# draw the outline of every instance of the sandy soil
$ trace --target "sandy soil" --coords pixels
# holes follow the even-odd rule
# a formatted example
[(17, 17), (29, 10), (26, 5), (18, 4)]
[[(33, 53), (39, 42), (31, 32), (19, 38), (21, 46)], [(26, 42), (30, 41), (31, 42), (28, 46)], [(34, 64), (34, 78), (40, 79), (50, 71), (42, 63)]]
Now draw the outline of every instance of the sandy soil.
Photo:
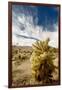
[(31, 64), (30, 66), (30, 60), (27, 60), (25, 61), (20, 65), (17, 67), (17, 69), (23, 71), (21, 74), (22, 78), (24, 76), (30, 76), (31, 74), (31, 66), (30, 68)]

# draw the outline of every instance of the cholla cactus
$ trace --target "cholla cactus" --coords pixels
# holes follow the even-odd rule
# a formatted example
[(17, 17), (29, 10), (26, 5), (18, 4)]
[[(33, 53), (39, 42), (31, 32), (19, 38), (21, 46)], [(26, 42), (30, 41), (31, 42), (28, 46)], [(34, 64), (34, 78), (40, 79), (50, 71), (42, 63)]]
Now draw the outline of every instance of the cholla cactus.
[(52, 80), (52, 74), (54, 71), (56, 67), (57, 66), (54, 66), (53, 60), (55, 59), (55, 55), (54, 51), (50, 51), (52, 50), (51, 47), (48, 46), (49, 38), (47, 40), (43, 41), (37, 41), (32, 45), (33, 51), (33, 52), (30, 59), (31, 61), (32, 74), (32, 78), (33, 78), (38, 81), (42, 81), (44, 83), (50, 83)]

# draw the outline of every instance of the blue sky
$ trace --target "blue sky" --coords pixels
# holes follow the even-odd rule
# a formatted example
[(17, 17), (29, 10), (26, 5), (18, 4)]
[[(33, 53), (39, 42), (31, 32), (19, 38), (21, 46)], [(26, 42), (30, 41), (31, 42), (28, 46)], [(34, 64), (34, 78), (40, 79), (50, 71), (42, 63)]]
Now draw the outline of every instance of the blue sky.
[[(28, 46), (29, 45), (32, 44), (35, 40), (36, 39), (44, 39), (48, 37), (52, 39), (53, 41), (52, 37), (50, 37), (51, 34), (59, 34), (57, 33), (58, 29), (58, 18), (59, 18), (58, 16), (59, 12), (59, 8), (56, 6), (34, 6), (30, 5), (32, 6), (28, 5), (30, 6), (24, 5), (13, 5), (12, 8), (12, 24), (13, 38), (14, 36), (13, 40), (13, 44), (15, 41), (15, 43), (19, 43), (19, 45), (21, 41), (22, 42), (24, 43), (22, 44), (23, 46), (26, 42)], [(55, 42), (57, 38), (56, 37), (58, 37), (58, 35), (55, 36), (55, 40)], [(29, 38), (26, 38), (27, 37)]]

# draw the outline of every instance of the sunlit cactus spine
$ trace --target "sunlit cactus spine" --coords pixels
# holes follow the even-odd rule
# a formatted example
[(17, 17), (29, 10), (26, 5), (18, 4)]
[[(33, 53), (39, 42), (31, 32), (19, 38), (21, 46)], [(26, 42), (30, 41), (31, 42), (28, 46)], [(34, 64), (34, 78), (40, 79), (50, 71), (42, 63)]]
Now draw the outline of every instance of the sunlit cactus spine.
[(56, 57), (55, 56), (54, 50), (53, 52), (51, 48), (48, 44), (50, 40), (48, 39), (50, 38), (46, 39), (45, 41), (40, 41), (40, 40), (35, 42), (32, 46), (33, 50), (33, 52), (30, 59), (31, 63), (32, 74), (32, 78), (36, 81), (42, 81), (44, 83), (51, 83), (52, 81), (52, 77), (53, 79), (52, 73), (54, 72), (55, 68), (56, 68), (58, 67), (54, 66), (53, 59), (54, 61)]

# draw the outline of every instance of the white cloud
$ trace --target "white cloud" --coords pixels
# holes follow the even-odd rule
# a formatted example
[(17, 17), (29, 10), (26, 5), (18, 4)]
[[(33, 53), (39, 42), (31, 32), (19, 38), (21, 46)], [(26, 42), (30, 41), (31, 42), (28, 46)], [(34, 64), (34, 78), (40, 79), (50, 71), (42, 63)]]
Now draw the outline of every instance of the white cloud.
[(24, 15), (20, 15), (22, 16), (18, 16), (18, 21), (23, 24), (24, 24), (26, 20), (25, 19)]
[[(19, 24), (20, 23), (21, 23), (25, 25), (25, 30), (21, 30), (18, 26), (16, 23), (16, 25), (14, 24), (12, 26), (12, 44), (15, 45), (18, 43), (20, 45), (25, 46), (29, 45), (27, 46), (31, 46), (34, 41), (35, 43), (35, 40), (22, 38), (20, 37), (21, 38), (16, 37), (14, 33), (21, 35), (29, 36), (37, 38), (41, 40), (44, 40), (49, 37), (51, 41), (50, 41), (49, 45), (50, 45), (54, 47), (58, 47), (58, 25), (56, 24), (54, 24), (55, 30), (54, 29), (55, 32), (46, 31), (42, 31), (43, 29), (43, 27), (42, 26), (34, 25), (33, 21), (33, 17), (32, 16), (28, 16), (22, 15), (17, 17), (19, 18), (17, 19)], [(14, 23), (16, 22), (12, 22)]]

